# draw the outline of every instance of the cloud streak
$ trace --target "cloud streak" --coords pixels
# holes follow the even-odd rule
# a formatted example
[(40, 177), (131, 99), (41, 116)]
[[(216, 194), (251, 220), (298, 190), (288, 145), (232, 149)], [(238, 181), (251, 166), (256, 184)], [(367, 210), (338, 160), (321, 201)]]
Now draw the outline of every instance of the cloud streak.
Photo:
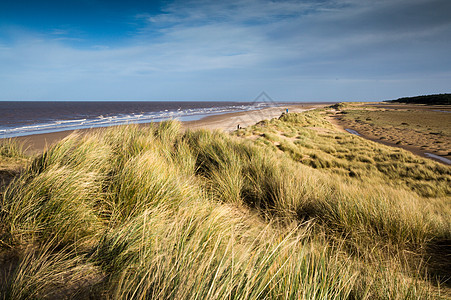
[(98, 99), (177, 100), (250, 100), (263, 89), (279, 100), (362, 100), (383, 99), (409, 95), (447, 91), (451, 75), (451, 41), (446, 37), (451, 36), (451, 22), (447, 13), (451, 10), (451, 4), (448, 0), (344, 1), (277, 1), (255, 0), (219, 2), (218, 1), (171, 1), (157, 13), (142, 12), (134, 16), (137, 21), (135, 29), (126, 35), (112, 37), (111, 43), (99, 44), (97, 40), (83, 40), (69, 30), (53, 29), (46, 34), (12, 27), (1, 28), (0, 43), (0, 88), (3, 92), (0, 99), (7, 100), (33, 99), (92, 100)]

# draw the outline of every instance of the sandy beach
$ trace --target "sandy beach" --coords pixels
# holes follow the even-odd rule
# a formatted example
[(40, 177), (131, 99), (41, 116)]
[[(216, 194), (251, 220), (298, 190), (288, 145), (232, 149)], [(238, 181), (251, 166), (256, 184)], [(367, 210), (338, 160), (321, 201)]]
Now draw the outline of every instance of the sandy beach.
[[(318, 104), (306, 103), (303, 104), (279, 107), (273, 107), (260, 110), (230, 113), (208, 116), (199, 120), (182, 122), (184, 128), (195, 129), (205, 128), (206, 129), (230, 131), (236, 130), (238, 125), (242, 128), (252, 125), (262, 120), (278, 117), (287, 109), (291, 112), (299, 112), (324, 106), (324, 104)], [(70, 135), (75, 130), (68, 130), (57, 132), (39, 134), (17, 137), (12, 139), (24, 144), (24, 148), (31, 154), (40, 152), (57, 142)], [(101, 130), (102, 128), (82, 129), (76, 131), (80, 133), (85, 133), (97, 130)], [(152, 123), (146, 123), (139, 125), (143, 126), (147, 126)]]

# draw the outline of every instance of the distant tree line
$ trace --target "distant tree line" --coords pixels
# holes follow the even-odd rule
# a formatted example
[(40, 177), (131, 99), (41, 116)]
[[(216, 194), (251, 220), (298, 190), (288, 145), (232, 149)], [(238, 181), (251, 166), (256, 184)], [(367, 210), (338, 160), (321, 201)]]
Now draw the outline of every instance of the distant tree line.
[(389, 100), (383, 102), (404, 103), (420, 104), (435, 105), (451, 105), (451, 94), (434, 94), (432, 95), (426, 95), (411, 97), (405, 97), (394, 100)]

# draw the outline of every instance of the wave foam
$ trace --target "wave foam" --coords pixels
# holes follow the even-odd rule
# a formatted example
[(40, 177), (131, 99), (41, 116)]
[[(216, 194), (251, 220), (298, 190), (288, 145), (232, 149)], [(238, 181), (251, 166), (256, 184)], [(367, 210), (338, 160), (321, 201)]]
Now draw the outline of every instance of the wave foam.
[(116, 125), (122, 125), (136, 123), (142, 123), (159, 122), (168, 119), (177, 119), (181, 121), (186, 121), (197, 120), (209, 115), (214, 115), (227, 113), (262, 109), (271, 105), (267, 103), (256, 103), (251, 105), (232, 105), (220, 107), (215, 107), (194, 109), (190, 108), (184, 109), (179, 108), (172, 110), (165, 109), (157, 112), (142, 112), (134, 114), (108, 116), (100, 115), (94, 118), (86, 119), (59, 120), (47, 123), (41, 123), (30, 125), (14, 127), (8, 127), (0, 126), (0, 138), (7, 138), (21, 136), (70, 130), (104, 127)]

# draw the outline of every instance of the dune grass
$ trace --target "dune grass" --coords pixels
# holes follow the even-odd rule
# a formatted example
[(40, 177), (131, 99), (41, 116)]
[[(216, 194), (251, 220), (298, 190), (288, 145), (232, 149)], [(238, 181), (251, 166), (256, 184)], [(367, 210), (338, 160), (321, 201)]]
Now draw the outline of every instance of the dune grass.
[[(181, 132), (179, 122), (169, 121), (148, 127), (128, 126), (114, 127), (86, 135), (71, 135), (36, 158), (8, 187), (2, 195), (0, 217), (0, 275), (1, 297), (10, 299), (43, 298), (194, 299), (427, 299), (446, 298), (448, 274), (445, 261), (437, 265), (451, 239), (449, 191), (445, 185), (450, 179), (450, 169), (385, 148), (337, 132), (316, 112), (305, 114), (291, 114), (237, 132), (238, 138), (218, 131), (200, 130)], [(392, 181), (388, 172), (371, 167), (380, 157), (381, 163), (400, 162)], [(352, 156), (358, 148), (369, 156), (368, 161), (338, 157), (346, 148)], [(402, 175), (410, 165), (423, 170)], [(362, 176), (350, 176), (348, 166)]]
[(264, 124), (258, 124), (237, 132), (239, 137), (256, 137), (256, 142), (261, 145), (269, 145), (275, 153), (280, 150), (290, 155), (293, 160), (326, 172), (341, 175), (341, 179), (349, 181), (368, 182), (379, 184), (390, 185), (396, 188), (409, 189), (424, 197), (442, 197), (451, 195), (451, 171), (449, 167), (421, 158), (401, 149), (395, 149), (372, 142), (353, 135), (337, 131), (325, 120), (320, 111), (303, 114), (294, 114), (284, 115), (279, 119), (274, 119)]
[(4, 139), (0, 141), (0, 197), (2, 197), (2, 194), (5, 188), (14, 177), (17, 176), (27, 163), (30, 157), (25, 153), (26, 150), (23, 143), (19, 143), (12, 139)]
[(3, 158), (22, 158), (26, 157), (24, 145), (23, 143), (20, 143), (12, 139), (3, 139), (0, 143), (0, 157)]

